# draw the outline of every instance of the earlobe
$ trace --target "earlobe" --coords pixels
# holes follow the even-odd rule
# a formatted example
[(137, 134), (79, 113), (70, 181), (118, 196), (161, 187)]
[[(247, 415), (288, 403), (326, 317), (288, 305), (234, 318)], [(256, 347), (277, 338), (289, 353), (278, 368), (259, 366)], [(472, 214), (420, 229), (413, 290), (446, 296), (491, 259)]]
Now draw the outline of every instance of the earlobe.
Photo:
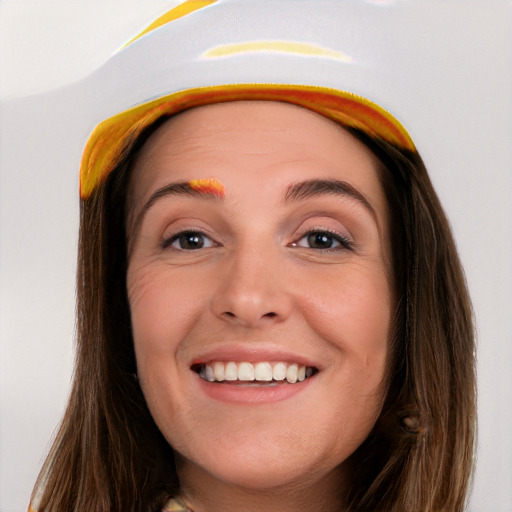
[(414, 434), (416, 435), (421, 433), (425, 430), (422, 425), (420, 417), (415, 415), (406, 416), (401, 419), (401, 425), (404, 431), (410, 434)]

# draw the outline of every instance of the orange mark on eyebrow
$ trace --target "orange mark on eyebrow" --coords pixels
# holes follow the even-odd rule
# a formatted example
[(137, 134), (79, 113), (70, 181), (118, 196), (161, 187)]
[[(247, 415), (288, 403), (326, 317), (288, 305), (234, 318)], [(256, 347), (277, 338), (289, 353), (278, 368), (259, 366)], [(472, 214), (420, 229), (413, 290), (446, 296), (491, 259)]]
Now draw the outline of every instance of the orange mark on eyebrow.
[(198, 179), (187, 181), (190, 188), (200, 193), (209, 194), (213, 195), (220, 198), (225, 198), (225, 187), (221, 182), (214, 178), (208, 178), (204, 179)]

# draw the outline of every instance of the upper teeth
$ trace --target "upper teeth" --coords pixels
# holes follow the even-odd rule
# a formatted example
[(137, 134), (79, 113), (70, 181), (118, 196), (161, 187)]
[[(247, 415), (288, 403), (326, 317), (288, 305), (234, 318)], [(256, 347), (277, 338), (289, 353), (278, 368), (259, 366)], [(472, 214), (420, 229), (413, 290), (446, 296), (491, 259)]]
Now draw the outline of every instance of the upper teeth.
[(275, 362), (277, 363), (263, 362), (254, 363), (244, 362), (214, 362), (199, 366), (199, 375), (204, 379), (211, 382), (234, 381), (261, 381), (265, 382), (276, 381), (286, 381), (293, 384), (294, 383), (303, 381), (307, 377), (311, 376), (313, 372), (313, 368), (293, 363)]

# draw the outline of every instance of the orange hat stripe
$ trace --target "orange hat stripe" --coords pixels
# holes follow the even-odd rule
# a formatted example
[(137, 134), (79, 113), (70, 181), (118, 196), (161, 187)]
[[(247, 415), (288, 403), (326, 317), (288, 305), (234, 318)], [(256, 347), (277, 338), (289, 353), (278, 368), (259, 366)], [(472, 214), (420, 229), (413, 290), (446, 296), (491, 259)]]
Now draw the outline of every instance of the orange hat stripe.
[(208, 178), (206, 179), (200, 179), (190, 180), (188, 183), (189, 187), (201, 193), (214, 195), (215, 196), (221, 198), (225, 197), (225, 188), (223, 184), (214, 178)]

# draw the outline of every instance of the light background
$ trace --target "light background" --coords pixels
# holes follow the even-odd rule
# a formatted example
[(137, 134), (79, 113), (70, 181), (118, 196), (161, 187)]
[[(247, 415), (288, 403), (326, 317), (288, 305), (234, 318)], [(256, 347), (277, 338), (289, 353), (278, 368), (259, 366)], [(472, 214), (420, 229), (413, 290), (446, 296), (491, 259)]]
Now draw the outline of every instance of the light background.
[[(61, 88), (86, 76), (153, 19), (177, 3), (173, 0), (60, 2), (0, 0), (0, 242), (0, 512), (24, 512), (32, 486), (66, 402), (72, 370), (74, 319), (74, 280), (78, 219), (78, 167), (82, 146), (91, 128), (80, 121), (86, 116)], [(413, 133), (453, 226), (473, 299), (478, 329), (479, 419), (479, 448), (473, 495), (469, 510), (476, 512), (512, 512), (512, 504), (512, 310), (512, 40), (512, 3), (508, 0), (366, 0), (387, 9), (392, 4), (414, 4), (413, 9), (429, 9), (431, 23), (460, 12), (460, 24), (453, 23), (453, 48), (446, 49), (448, 55), (458, 55), (446, 76), (446, 65), (427, 87), (446, 83), (445, 93), (423, 115)]]

